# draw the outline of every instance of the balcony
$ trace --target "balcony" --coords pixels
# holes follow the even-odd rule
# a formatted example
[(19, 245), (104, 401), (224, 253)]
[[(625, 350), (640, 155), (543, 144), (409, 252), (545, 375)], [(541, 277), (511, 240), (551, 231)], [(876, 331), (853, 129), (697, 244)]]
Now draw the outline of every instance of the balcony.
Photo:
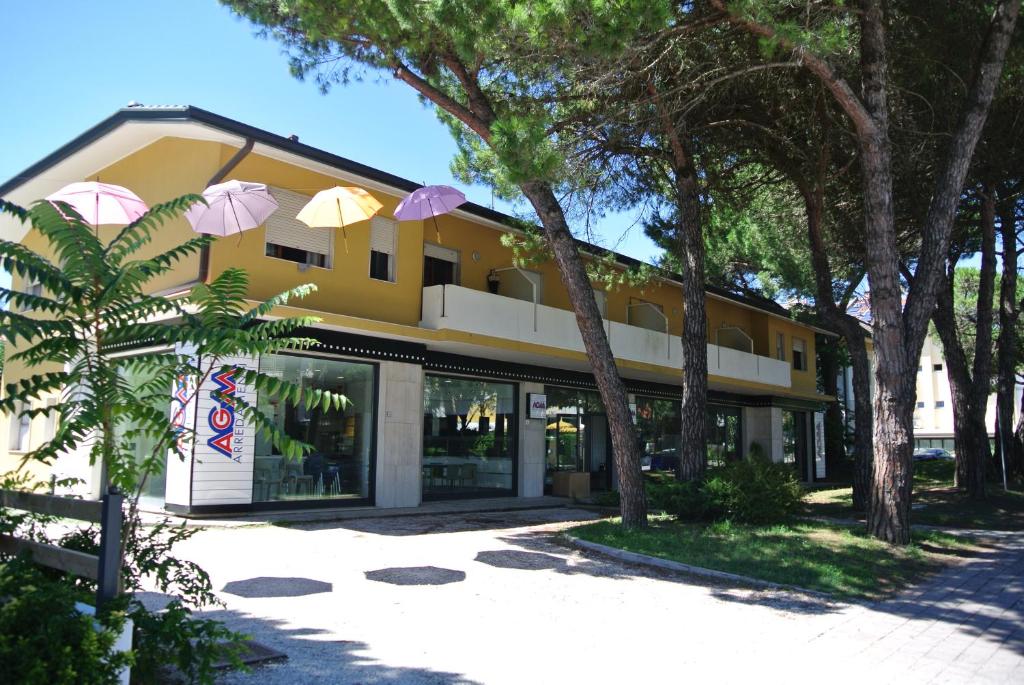
[[(583, 353), (584, 347), (573, 312), (453, 285), (423, 287), (421, 326), (428, 329), (458, 331), (525, 343), (530, 343)], [(608, 320), (604, 325), (614, 354), (619, 359), (681, 369), (682, 365), (680, 337)], [(791, 385), (790, 365), (785, 362), (717, 345), (707, 344), (708, 374), (787, 388)]]

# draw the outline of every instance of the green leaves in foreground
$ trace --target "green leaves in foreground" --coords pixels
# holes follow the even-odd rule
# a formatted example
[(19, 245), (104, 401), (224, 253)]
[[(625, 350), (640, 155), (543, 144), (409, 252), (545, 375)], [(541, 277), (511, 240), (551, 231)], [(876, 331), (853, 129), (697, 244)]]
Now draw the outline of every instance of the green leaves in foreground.
[[(103, 462), (111, 482), (130, 492), (141, 487), (148, 476), (161, 470), (168, 451), (179, 452), (193, 442), (169, 412), (174, 387), (185, 388), (193, 395), (210, 375), (242, 359), (306, 348), (316, 341), (294, 335), (319, 319), (305, 316), (266, 320), (274, 308), (311, 293), (315, 286), (301, 286), (254, 305), (247, 300), (250, 279), (243, 269), (229, 268), (207, 283), (198, 284), (184, 298), (152, 295), (154, 280), (213, 242), (208, 236), (196, 237), (156, 255), (142, 255), (157, 230), (202, 198), (190, 194), (156, 206), (105, 242), (68, 204), (39, 202), (28, 210), (0, 200), (0, 211), (32, 226), (46, 244), (39, 254), (18, 243), (0, 240), (0, 266), (26, 283), (40, 286), (30, 293), (0, 288), (10, 307), (0, 313), (0, 331), (15, 351), (7, 361), (22, 364), (28, 371), (16, 382), (6, 385), (0, 411), (9, 415), (52, 418), (55, 427), (52, 439), (26, 453), (25, 460), (52, 461), (59, 454), (86, 448), (91, 463)], [(328, 391), (309, 389), (247, 369), (239, 371), (238, 380), (258, 391), (291, 403), (327, 408), (345, 406), (345, 397)], [(245, 419), (292, 459), (310, 450), (310, 446), (289, 437), (255, 406), (236, 397), (232, 400)], [(144, 455), (136, 454), (137, 445), (151, 446)]]

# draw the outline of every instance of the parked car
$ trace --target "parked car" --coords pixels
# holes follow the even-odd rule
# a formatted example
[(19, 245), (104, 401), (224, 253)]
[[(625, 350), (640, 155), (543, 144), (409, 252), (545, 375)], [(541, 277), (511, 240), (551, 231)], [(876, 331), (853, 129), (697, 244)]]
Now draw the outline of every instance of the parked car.
[(914, 450), (913, 455), (913, 461), (924, 461), (948, 459), (953, 459), (953, 455), (945, 449), (939, 448), (919, 448)]
[(641, 469), (645, 471), (673, 471), (678, 469), (680, 461), (679, 450), (670, 448), (661, 450), (656, 452), (644, 454), (641, 458)]

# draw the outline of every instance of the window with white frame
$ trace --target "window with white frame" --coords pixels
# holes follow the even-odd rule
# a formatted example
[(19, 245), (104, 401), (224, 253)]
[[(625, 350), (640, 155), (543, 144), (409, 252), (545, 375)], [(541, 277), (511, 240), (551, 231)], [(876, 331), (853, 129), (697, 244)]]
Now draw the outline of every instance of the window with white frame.
[(785, 336), (783, 332), (777, 332), (776, 337), (776, 359), (783, 361), (786, 361), (785, 344)]
[(15, 406), (15, 411), (11, 416), (9, 450), (19, 452), (27, 452), (30, 448), (29, 439), (30, 441), (31, 417), (24, 413), (28, 408), (24, 403), (18, 402)]
[(594, 295), (600, 314), (603, 319), (607, 319), (607, 293), (603, 290), (593, 289)]
[(794, 337), (792, 347), (792, 364), (794, 369), (802, 371), (807, 369), (806, 346), (806, 342), (802, 339)]
[(372, 217), (371, 224), (370, 255), (369, 276), (373, 279), (391, 282), (395, 282), (395, 258), (397, 238), (397, 222), (383, 217)]
[(273, 186), (270, 190), (272, 196), (277, 200), (279, 207), (266, 221), (266, 256), (323, 268), (330, 268), (331, 264), (332, 241), (334, 229), (326, 227), (310, 227), (295, 218), (310, 198), (304, 195)]
[(46, 417), (46, 421), (44, 435), (44, 439), (47, 443), (55, 437), (59, 421), (59, 412), (54, 409), (58, 403), (58, 399), (54, 397), (46, 399), (46, 407), (50, 410)]

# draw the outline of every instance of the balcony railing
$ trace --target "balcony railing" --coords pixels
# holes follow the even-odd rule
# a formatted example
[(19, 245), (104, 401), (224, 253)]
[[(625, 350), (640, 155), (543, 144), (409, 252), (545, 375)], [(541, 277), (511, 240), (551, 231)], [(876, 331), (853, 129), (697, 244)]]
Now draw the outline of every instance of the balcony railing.
[[(452, 330), (580, 352), (585, 351), (573, 312), (453, 285), (424, 287), (421, 327)], [(603, 323), (614, 354), (620, 359), (682, 369), (681, 338), (665, 333), (607, 320)], [(786, 362), (708, 343), (708, 374), (789, 388), (791, 384), (790, 365)]]

